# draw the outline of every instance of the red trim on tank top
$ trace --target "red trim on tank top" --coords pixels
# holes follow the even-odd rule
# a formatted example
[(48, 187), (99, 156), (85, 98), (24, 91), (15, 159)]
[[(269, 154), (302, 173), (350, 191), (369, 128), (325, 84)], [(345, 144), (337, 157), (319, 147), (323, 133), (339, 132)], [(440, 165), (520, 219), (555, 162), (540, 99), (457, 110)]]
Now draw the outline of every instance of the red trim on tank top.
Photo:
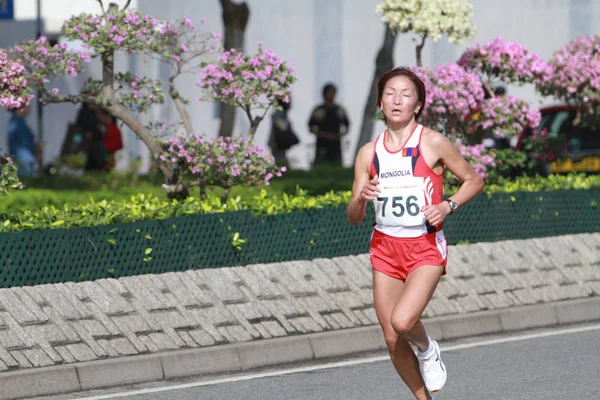
[(369, 172), (371, 179), (375, 177), (376, 172), (373, 160), (374, 160), (376, 154), (376, 150), (378, 139), (379, 141), (380, 136), (378, 136), (374, 144), (372, 154), (370, 163), (369, 168)]
[(406, 145), (416, 130), (420, 125), (421, 124), (417, 123), (416, 124), (409, 136), (405, 141), (401, 147), (396, 151), (390, 151), (387, 146), (386, 143), (386, 137), (388, 132), (387, 128), (384, 133), (383, 144), (384, 148), (387, 152), (391, 154), (395, 154), (401, 151)]
[(423, 127), (423, 129), (419, 138), (418, 144), (417, 145), (419, 153), (421, 156), (422, 161), (427, 167), (431, 172), (434, 175), (438, 177), (442, 177), (444, 173), (444, 168), (443, 168), (441, 173), (436, 173), (427, 162), (423, 154), (421, 146), (421, 142), (423, 135), (423, 134), (425, 127)]

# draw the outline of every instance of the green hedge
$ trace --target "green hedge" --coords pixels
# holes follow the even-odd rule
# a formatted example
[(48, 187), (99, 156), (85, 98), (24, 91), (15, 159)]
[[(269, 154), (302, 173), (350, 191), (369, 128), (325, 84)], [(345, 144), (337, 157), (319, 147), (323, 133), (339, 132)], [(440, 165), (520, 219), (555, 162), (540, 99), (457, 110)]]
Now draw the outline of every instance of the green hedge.
[[(225, 205), (220, 203), (220, 191), (209, 192), (206, 199), (202, 200), (197, 197), (190, 197), (183, 202), (167, 200), (165, 196), (141, 194), (129, 195), (125, 198), (116, 197), (112, 200), (103, 199), (80, 203), (74, 202), (76, 198), (81, 200), (82, 195), (71, 195), (61, 198), (60, 192), (53, 192), (57, 197), (66, 200), (61, 204), (42, 206), (24, 208), (18, 211), (5, 212), (4, 219), (0, 225), (0, 231), (15, 231), (33, 229), (46, 229), (72, 227), (81, 227), (132, 222), (144, 220), (161, 219), (200, 214), (219, 213), (230, 211), (249, 210), (254, 215), (271, 215), (334, 206), (346, 205), (351, 197), (350, 190), (336, 192), (332, 191), (311, 197), (306, 190), (297, 188), (293, 194), (281, 193), (271, 189), (240, 188), (243, 197), (234, 191)], [(486, 186), (485, 190), (487, 194), (506, 192), (531, 192), (561, 190), (583, 190), (600, 189), (600, 176), (573, 175), (552, 176), (545, 178), (520, 178), (514, 181), (504, 181), (499, 184)], [(446, 188), (447, 195), (453, 193), (457, 188)], [(25, 207), (26, 202), (24, 198), (21, 206)], [(13, 193), (5, 198), (10, 199)]]
[[(303, 209), (303, 211), (254, 216), (250, 210), (193, 215), (85, 228), (37, 230), (0, 233), (0, 287), (19, 286), (166, 272), (200, 268), (208, 268), (333, 257), (367, 253), (372, 229), (373, 213), (370, 205), (365, 221), (355, 228), (345, 221), (345, 205), (324, 205), (334, 200), (321, 198), (322, 208), (310, 208), (299, 200), (279, 199), (280, 207)], [(478, 197), (458, 213), (447, 218), (444, 228), (449, 244), (527, 238), (600, 231), (600, 190), (499, 193)], [(274, 211), (262, 208), (262, 213)]]

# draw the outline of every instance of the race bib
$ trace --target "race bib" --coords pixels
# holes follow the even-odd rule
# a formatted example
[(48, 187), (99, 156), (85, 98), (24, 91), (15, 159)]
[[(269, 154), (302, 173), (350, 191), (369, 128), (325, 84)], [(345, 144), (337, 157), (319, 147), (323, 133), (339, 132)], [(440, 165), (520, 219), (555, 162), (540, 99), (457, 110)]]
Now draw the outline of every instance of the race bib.
[(380, 183), (381, 195), (374, 201), (376, 216), (376, 222), (378, 225), (391, 226), (400, 226), (409, 227), (423, 225), (425, 222), (425, 217), (421, 210), (425, 204), (425, 194), (424, 179), (421, 177), (403, 177), (400, 179), (391, 179)]

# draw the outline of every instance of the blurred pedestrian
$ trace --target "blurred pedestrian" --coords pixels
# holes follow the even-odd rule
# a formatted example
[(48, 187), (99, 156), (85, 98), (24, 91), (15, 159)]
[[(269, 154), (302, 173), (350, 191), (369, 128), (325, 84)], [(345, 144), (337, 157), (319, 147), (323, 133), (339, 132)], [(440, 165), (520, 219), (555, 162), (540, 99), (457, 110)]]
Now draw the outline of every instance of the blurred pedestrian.
[(324, 103), (316, 107), (312, 112), (308, 123), (310, 131), (317, 136), (314, 164), (320, 164), (324, 163), (342, 166), (342, 159), (341, 138), (348, 132), (350, 123), (346, 112), (343, 107), (335, 103), (335, 98), (337, 91), (336, 85), (329, 83), (323, 87), (322, 92)]
[(291, 99), (290, 97), (286, 103), (283, 99), (278, 99), (276, 103), (279, 109), (275, 110), (271, 116), (271, 131), (268, 144), (276, 161), (277, 165), (287, 165), (288, 161), (286, 155), (286, 151), (300, 142), (292, 127), (292, 125), (289, 119), (289, 111), (291, 107)]
[(15, 110), (11, 111), (11, 116), (8, 127), (8, 147), (9, 153), (13, 156), (18, 169), (18, 176), (32, 176), (36, 174), (37, 169), (37, 165), (41, 163), (43, 145), (36, 142), (35, 135), (27, 123), (26, 118), (30, 111), (30, 107), (27, 105)]
[(116, 161), (116, 152), (123, 149), (122, 134), (117, 124), (117, 119), (104, 109), (98, 109), (97, 114), (103, 132), (103, 143), (107, 153), (107, 161), (105, 168), (109, 170), (114, 168)]
[(104, 169), (107, 163), (107, 152), (103, 141), (104, 133), (103, 125), (100, 121), (96, 113), (97, 109), (86, 103), (83, 103), (78, 113), (76, 124), (84, 131), (84, 139), (87, 143), (87, 159), (85, 168), (87, 171), (94, 170), (100, 170)]

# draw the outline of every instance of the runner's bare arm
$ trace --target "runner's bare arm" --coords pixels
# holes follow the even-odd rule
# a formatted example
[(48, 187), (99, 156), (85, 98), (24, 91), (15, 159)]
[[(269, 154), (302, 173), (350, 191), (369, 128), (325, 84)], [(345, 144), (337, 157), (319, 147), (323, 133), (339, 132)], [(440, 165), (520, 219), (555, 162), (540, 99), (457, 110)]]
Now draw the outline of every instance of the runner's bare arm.
[(367, 202), (376, 198), (379, 191), (377, 187), (378, 178), (370, 179), (369, 170), (374, 144), (369, 142), (361, 148), (357, 154), (354, 167), (355, 175), (352, 190), (352, 196), (347, 209), (347, 221), (354, 226), (359, 225), (364, 218)]
[(461, 207), (468, 203), (482, 191), (484, 184), (482, 179), (460, 154), (453, 144), (443, 135), (437, 132), (430, 138), (442, 164), (459, 179), (463, 182), (458, 191), (449, 197)]

